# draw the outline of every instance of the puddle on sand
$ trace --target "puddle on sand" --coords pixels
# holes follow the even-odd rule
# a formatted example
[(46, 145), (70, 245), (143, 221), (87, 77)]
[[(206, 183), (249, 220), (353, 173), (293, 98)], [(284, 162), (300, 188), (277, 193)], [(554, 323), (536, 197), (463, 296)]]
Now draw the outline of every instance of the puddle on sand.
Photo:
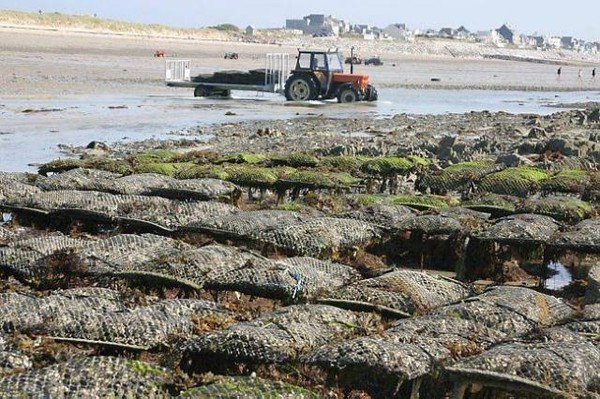
[(1, 226), (8, 223), (12, 220), (12, 215), (13, 214), (4, 212), (2, 213), (2, 217), (0, 220), (0, 226)]
[(566, 266), (561, 263), (552, 261), (546, 267), (548, 276), (550, 275), (544, 282), (545, 287), (550, 290), (560, 290), (572, 283), (573, 278), (571, 273)]

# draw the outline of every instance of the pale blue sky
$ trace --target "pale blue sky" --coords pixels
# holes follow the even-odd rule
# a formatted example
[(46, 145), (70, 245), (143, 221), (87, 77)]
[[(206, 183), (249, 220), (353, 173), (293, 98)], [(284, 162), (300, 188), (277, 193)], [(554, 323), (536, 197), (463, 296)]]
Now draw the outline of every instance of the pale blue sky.
[(484, 30), (499, 26), (505, 22), (510, 23), (523, 33), (532, 34), (572, 35), (590, 41), (600, 41), (600, 0), (545, 1), (533, 0), (369, 0), (168, 0), (0, 0), (0, 9), (55, 12), (78, 14), (96, 14), (100, 17), (147, 23), (158, 23), (172, 26), (189, 27), (208, 26), (228, 22), (244, 27), (250, 23), (258, 27), (283, 27), (286, 18), (298, 18), (311, 13), (330, 14), (353, 23), (362, 23), (384, 27), (391, 23), (402, 22), (413, 28), (433, 28), (466, 26), (471, 31)]

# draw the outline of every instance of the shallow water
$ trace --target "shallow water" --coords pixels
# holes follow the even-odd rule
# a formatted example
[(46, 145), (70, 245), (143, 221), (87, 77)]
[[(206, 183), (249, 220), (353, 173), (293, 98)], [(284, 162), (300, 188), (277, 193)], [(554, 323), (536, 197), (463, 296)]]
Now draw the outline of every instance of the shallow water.
[(481, 110), (547, 114), (559, 111), (547, 104), (591, 101), (600, 101), (600, 92), (528, 92), (508, 91), (384, 89), (380, 91), (380, 101), (373, 103), (347, 104), (341, 105), (333, 102), (288, 103), (279, 95), (236, 91), (231, 99), (215, 99), (193, 98), (190, 90), (174, 89), (168, 95), (154, 96), (77, 96), (28, 99), (4, 99), (0, 105), (0, 171), (34, 171), (35, 167), (30, 164), (42, 163), (61, 156), (57, 144), (63, 144), (80, 146), (96, 140), (109, 144), (119, 141), (137, 141), (150, 138), (182, 138), (207, 139), (208, 135), (191, 134), (189, 128), (231, 121), (281, 119), (312, 114), (323, 114), (330, 117), (355, 117), (360, 115), (376, 117), (384, 117), (402, 113), (427, 114), (460, 113)]
[(560, 290), (565, 287), (572, 283), (573, 279), (571, 273), (566, 266), (561, 263), (557, 262), (551, 262), (547, 265), (548, 271), (553, 274), (545, 280), (545, 288), (552, 290)]

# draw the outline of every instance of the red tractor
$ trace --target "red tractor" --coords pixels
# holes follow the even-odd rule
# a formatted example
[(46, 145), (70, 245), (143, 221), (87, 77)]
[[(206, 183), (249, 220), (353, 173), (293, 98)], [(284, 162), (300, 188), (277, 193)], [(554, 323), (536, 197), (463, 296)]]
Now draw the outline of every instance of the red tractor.
[(344, 73), (341, 58), (338, 51), (321, 51), (299, 50), (296, 66), (286, 81), (284, 93), (287, 100), (298, 101), (304, 101), (320, 99), (330, 99), (337, 98), (338, 102), (343, 103), (358, 101), (376, 101), (378, 97), (377, 89), (369, 83), (369, 76), (362, 74)]

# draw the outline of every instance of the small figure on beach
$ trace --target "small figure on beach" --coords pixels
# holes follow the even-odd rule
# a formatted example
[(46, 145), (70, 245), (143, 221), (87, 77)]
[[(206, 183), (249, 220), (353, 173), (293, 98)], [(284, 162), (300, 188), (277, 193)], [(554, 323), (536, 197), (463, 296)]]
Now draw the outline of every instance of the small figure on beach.
[(557, 71), (557, 74), (559, 78), (561, 76), (562, 68), (563, 67), (559, 67)]
[(579, 69), (578, 72), (578, 79), (581, 79), (582, 75), (582, 69)]
[(592, 79), (594, 79), (596, 75), (596, 68), (593, 68), (592, 71)]

